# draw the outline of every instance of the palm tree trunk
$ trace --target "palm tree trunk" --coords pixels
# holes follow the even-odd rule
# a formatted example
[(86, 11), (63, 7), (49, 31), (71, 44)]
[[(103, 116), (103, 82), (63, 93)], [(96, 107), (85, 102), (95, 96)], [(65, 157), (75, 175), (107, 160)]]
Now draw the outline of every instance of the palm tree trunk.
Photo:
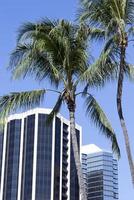
[(118, 114), (124, 137), (126, 149), (128, 159), (129, 163), (130, 170), (132, 179), (133, 187), (134, 185), (134, 164), (132, 156), (131, 149), (130, 145), (128, 132), (127, 129), (124, 118), (122, 108), (122, 92), (123, 86), (124, 74), (125, 58), (126, 48), (125, 46), (121, 46), (121, 50), (120, 63), (120, 68), (118, 81), (117, 94), (117, 106)]
[(69, 109), (70, 121), (70, 131), (72, 142), (73, 149), (75, 162), (76, 166), (76, 168), (78, 176), (79, 189), (80, 189), (81, 200), (87, 200), (87, 196), (86, 194), (84, 181), (82, 171), (80, 160), (80, 158), (78, 146), (76, 133), (75, 128), (75, 108), (71, 109)]

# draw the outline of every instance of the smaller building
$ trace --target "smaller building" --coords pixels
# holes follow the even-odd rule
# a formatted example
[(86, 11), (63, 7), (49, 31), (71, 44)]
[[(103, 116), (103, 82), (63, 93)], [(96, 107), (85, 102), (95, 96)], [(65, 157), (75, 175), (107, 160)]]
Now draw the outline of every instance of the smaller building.
[(85, 184), (88, 200), (117, 200), (118, 198), (118, 166), (116, 158), (115, 160), (112, 153), (101, 149), (95, 145), (93, 144), (89, 144), (91, 145), (86, 145), (82, 147), (82, 167)]

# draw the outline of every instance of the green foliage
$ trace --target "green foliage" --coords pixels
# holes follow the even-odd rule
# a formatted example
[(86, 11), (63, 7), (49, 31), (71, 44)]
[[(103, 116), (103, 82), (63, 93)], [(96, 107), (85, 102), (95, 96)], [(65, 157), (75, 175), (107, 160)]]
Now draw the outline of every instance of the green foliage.
[(112, 49), (108, 49), (108, 50), (102, 52), (98, 60), (96, 60), (96, 62), (92, 64), (92, 66), (87, 69), (81, 76), (81, 81), (86, 81), (90, 87), (99, 87), (104, 85), (106, 81), (109, 81), (117, 78), (117, 72), (118, 72), (117, 68), (118, 64), (115, 59), (113, 55), (111, 54), (114, 52), (110, 50)]
[[(78, 17), (79, 15), (79, 20), (86, 23), (90, 28), (90, 36), (92, 40), (99, 41), (104, 41), (104, 47), (102, 51), (101, 55), (97, 62), (98, 62), (97, 66), (99, 65), (100, 66), (98, 72), (101, 76), (99, 77), (98, 75), (98, 79), (102, 79), (103, 81), (102, 80), (103, 86), (107, 80), (116, 79), (118, 78), (121, 52), (120, 51), (120, 46), (123, 41), (127, 48), (129, 41), (132, 41), (134, 34), (134, 1), (132, 0), (94, 0), (96, 1), (90, 0), (81, 0), (81, 9), (79, 10)], [(124, 69), (125, 75), (132, 78), (133, 76), (133, 69), (131, 69), (127, 67), (131, 65), (126, 61), (125, 62)], [(101, 61), (103, 58), (103, 62)]]
[(94, 30), (92, 35), (93, 38), (102, 39), (109, 40), (111, 36), (115, 36), (116, 37), (116, 41), (114, 41), (115, 43), (119, 45), (119, 38), (121, 34), (128, 34), (125, 36), (131, 36), (129, 35), (133, 33), (134, 17), (134, 1), (132, 0), (98, 0), (94, 1), (90, 0), (81, 0), (82, 9), (79, 12), (79, 18), (81, 21), (85, 21), (90, 27), (92, 31), (92, 29)]
[(101, 108), (95, 99), (90, 93), (86, 98), (86, 109), (87, 115), (91, 118), (92, 122), (96, 125), (97, 129), (98, 127), (102, 133), (108, 138), (110, 138), (111, 142), (112, 142), (112, 146), (113, 152), (115, 152), (117, 155), (119, 159), (120, 155), (120, 149), (119, 149), (117, 141), (116, 136), (113, 129), (112, 128), (106, 116)]
[[(91, 39), (96, 41), (104, 41), (104, 47), (101, 54), (102, 57), (105, 62), (97, 63), (100, 65), (99, 70), (100, 77), (96, 76), (92, 81), (102, 79), (104, 84), (107, 80), (114, 79), (116, 78), (118, 80), (117, 97), (118, 97), (117, 104), (118, 114), (121, 122), (123, 120), (125, 125), (125, 122), (122, 114), (122, 118), (121, 120), (122, 106), (122, 94), (123, 80), (124, 76), (128, 77), (131, 80), (133, 80), (134, 72), (132, 65), (129, 64), (126, 57), (126, 50), (129, 44), (129, 42), (133, 41), (134, 31), (134, 0), (81, 0), (81, 9), (79, 10), (78, 17), (81, 22), (87, 24), (90, 28), (91, 35)], [(89, 112), (92, 116), (93, 113), (93, 121), (95, 115), (97, 116), (95, 118), (103, 116), (101, 115), (97, 115), (94, 109), (90, 109), (92, 101), (89, 97)], [(124, 135), (127, 135), (127, 131), (126, 127), (122, 127)], [(131, 151), (126, 151), (131, 153), (127, 156), (132, 160)], [(90, 78), (87, 72), (86, 79)], [(84, 90), (85, 92), (87, 89), (87, 85)], [(105, 68), (102, 68), (103, 64), (105, 65)], [(126, 142), (130, 148), (129, 142)], [(102, 128), (101, 124), (97, 123)], [(101, 69), (105, 69), (102, 72)], [(131, 171), (132, 175), (134, 173)], [(91, 85), (89, 84), (88, 88)], [(105, 132), (105, 130), (102, 131)], [(120, 111), (119, 109), (120, 106)], [(106, 123), (105, 126), (106, 128)], [(108, 132), (107, 135), (108, 137)]]
[(32, 108), (34, 106), (39, 106), (42, 101), (44, 97), (44, 95), (46, 91), (44, 90), (32, 90), (34, 91), (17, 92), (10, 93), (9, 95), (2, 96), (0, 99), (0, 105), (1, 111), (0, 115), (1, 119), (4, 119), (12, 110), (14, 113), (17, 109), (22, 108)]
[[(13, 78), (24, 78), (27, 76), (34, 76), (37, 81), (41, 81), (48, 80), (55, 87), (59, 88), (62, 92), (58, 92), (59, 95), (55, 105), (47, 120), (49, 122), (59, 111), (63, 102), (64, 101), (68, 107), (70, 100), (75, 106), (75, 97), (77, 96), (76, 91), (79, 91), (80, 85), (83, 85), (83, 90), (87, 92), (89, 87), (95, 87), (103, 85), (105, 80), (111, 79), (111, 72), (115, 77), (116, 71), (116, 64), (112, 58), (111, 51), (105, 50), (97, 61), (92, 65), (89, 64), (89, 57), (87, 52), (88, 48), (88, 39), (94, 36), (96, 38), (102, 38), (104, 33), (101, 29), (91, 30), (88, 26), (83, 24), (79, 25), (75, 25), (65, 20), (56, 20), (52, 21), (48, 19), (44, 19), (36, 23), (25, 23), (19, 30), (16, 47), (10, 58), (10, 69), (11, 69)], [(0, 100), (1, 116), (6, 116), (10, 113), (22, 108), (28, 108), (37, 105), (39, 105), (46, 92), (51, 91), (48, 89), (41, 90), (26, 92), (14, 93), (1, 97)], [(94, 121), (98, 126), (98, 127), (112, 142), (113, 150), (119, 154), (119, 149), (114, 132), (107, 121), (106, 117), (103, 113), (104, 120), (94, 113)], [(106, 65), (109, 69), (107, 74)], [(93, 113), (91, 113), (91, 118), (93, 118)], [(95, 107), (96, 111), (101, 112)]]
[[(15, 78), (20, 78), (20, 76), (33, 75), (35, 76), (37, 80), (42, 80), (45, 78), (47, 78), (55, 85), (56, 82), (58, 85), (61, 80), (65, 82), (69, 75), (71, 79), (72, 75), (76, 75), (84, 71), (86, 67), (87, 61), (86, 45), (87, 35), (85, 27), (80, 27), (63, 20), (59, 21), (50, 21), (44, 19), (44, 20), (35, 24), (27, 23), (29, 24), (24, 24), (20, 30), (17, 46), (15, 50), (12, 54), (10, 61), (10, 66), (12, 70), (13, 76)], [(71, 65), (71, 70), (69, 69)]]
[[(134, 22), (134, 4), (133, 0), (94, 0), (96, 1), (90, 0), (81, 0), (81, 3), (82, 7), (79, 12), (79, 16), (81, 20), (87, 20), (90, 24), (99, 26), (103, 27), (107, 27), (107, 25), (111, 23), (112, 26), (112, 23), (116, 24), (120, 23), (121, 24), (124, 20), (124, 24), (130, 25), (131, 24)], [(114, 30), (115, 29), (116, 29), (115, 25), (110, 27)]]

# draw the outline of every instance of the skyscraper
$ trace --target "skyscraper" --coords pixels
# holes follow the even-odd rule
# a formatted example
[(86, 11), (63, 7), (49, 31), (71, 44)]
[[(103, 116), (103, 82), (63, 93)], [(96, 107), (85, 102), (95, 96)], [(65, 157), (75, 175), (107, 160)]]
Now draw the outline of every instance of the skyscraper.
[[(0, 199), (3, 200), (79, 200), (79, 192), (78, 181), (71, 140), (69, 129), (69, 121), (58, 114), (49, 125), (46, 122), (47, 117), (51, 110), (38, 108), (19, 114), (15, 114), (9, 117), (4, 132), (3, 157), (2, 164), (1, 189), (0, 194)], [(76, 125), (77, 139), (79, 147), (80, 145), (81, 126)]]
[(117, 200), (118, 198), (118, 169), (117, 160), (113, 158), (113, 156), (111, 152), (104, 151), (92, 143), (91, 145), (86, 145), (82, 147), (82, 167), (84, 178), (88, 200)]

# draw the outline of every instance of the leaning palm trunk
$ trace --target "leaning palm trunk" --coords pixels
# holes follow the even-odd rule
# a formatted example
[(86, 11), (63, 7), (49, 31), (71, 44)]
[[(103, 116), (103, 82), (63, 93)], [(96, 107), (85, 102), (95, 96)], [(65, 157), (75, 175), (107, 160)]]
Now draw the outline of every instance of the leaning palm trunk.
[(127, 155), (129, 163), (130, 170), (132, 179), (133, 187), (134, 185), (134, 164), (132, 156), (130, 144), (129, 139), (128, 133), (125, 122), (122, 109), (122, 91), (123, 85), (124, 73), (125, 57), (126, 48), (127, 47), (123, 46), (121, 48), (120, 66), (119, 77), (118, 81), (117, 96), (117, 106), (118, 114), (120, 121), (120, 122), (122, 129), (125, 141)]
[(80, 157), (79, 152), (80, 154), (78, 147), (76, 132), (75, 127), (75, 108), (73, 109), (70, 108), (69, 110), (70, 120), (70, 132), (72, 141), (72, 145), (74, 154), (74, 156), (76, 167), (78, 178), (79, 188), (80, 190), (81, 200), (87, 200), (87, 198), (86, 194), (84, 181), (82, 171), (80, 160)]

